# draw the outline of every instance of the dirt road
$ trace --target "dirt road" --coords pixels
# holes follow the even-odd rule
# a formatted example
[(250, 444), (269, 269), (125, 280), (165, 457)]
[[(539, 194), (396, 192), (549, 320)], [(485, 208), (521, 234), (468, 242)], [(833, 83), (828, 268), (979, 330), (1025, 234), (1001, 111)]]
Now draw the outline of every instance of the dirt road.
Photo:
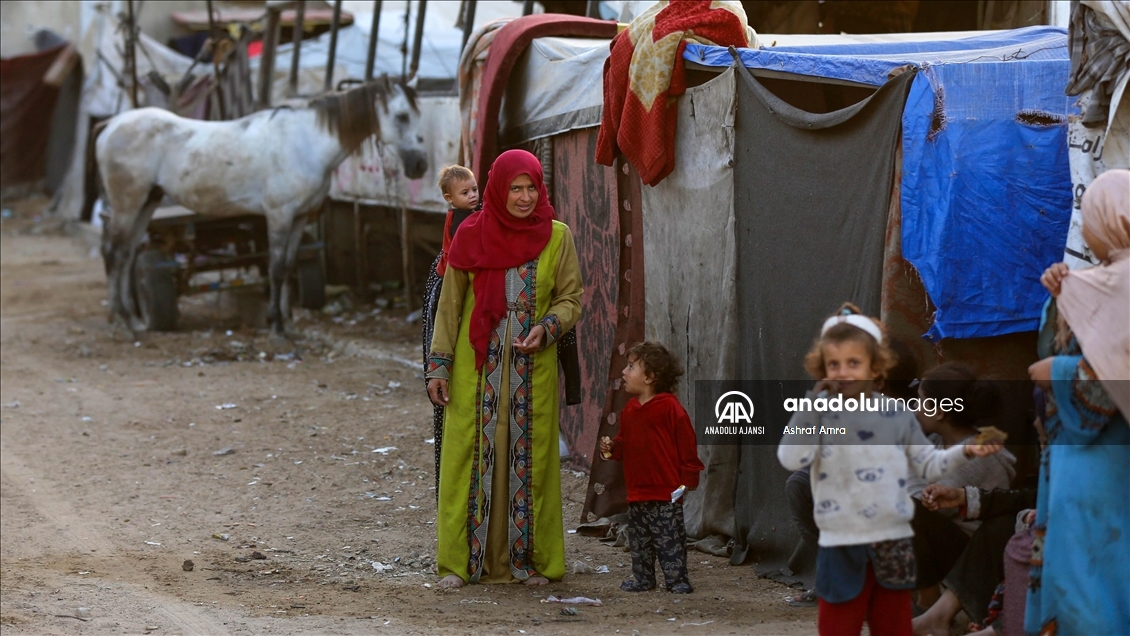
[[(83, 243), (58, 233), (28, 234), (29, 224), (5, 220), (0, 245), (0, 537), (0, 620), (5, 634), (465, 633), (554, 634), (631, 633), (809, 634), (815, 631), (815, 610), (789, 609), (781, 600), (792, 592), (716, 557), (691, 553), (693, 595), (677, 598), (660, 591), (635, 595), (617, 589), (631, 569), (628, 553), (573, 534), (567, 535), (567, 561), (609, 566), (611, 574), (577, 574), (537, 591), (520, 586), (474, 586), (446, 594), (434, 590), (434, 482), (430, 414), (419, 373), (418, 325), (406, 324), (403, 310), (347, 312), (335, 321), (319, 315), (295, 323), (304, 335), (294, 354), (271, 350), (264, 331), (239, 327), (239, 317), (205, 296), (182, 301), (182, 330), (134, 337), (107, 325), (103, 267)], [(586, 477), (563, 470), (566, 527), (578, 521)], [(564, 616), (560, 606), (538, 602), (549, 595), (598, 597), (605, 604)]]

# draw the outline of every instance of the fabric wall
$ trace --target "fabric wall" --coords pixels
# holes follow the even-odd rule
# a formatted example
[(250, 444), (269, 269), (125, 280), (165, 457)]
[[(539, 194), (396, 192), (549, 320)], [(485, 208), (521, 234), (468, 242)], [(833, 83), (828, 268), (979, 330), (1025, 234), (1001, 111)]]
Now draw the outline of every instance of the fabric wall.
[[(639, 175), (622, 156), (617, 158), (614, 166), (619, 234), (619, 256), (616, 270), (616, 325), (614, 335), (614, 346), (608, 353), (607, 371), (604, 377), (607, 389), (596, 436), (614, 436), (618, 433), (619, 415), (629, 398), (620, 382), (621, 372), (627, 362), (625, 354), (629, 343), (641, 341), (644, 337), (645, 299), (644, 293), (646, 281), (642, 240), (643, 232), (641, 183)], [(621, 513), (626, 510), (626, 492), (621, 464), (599, 458), (594, 449), (590, 478), (580, 521), (587, 522)], [(589, 170), (605, 169), (592, 162), (589, 154)], [(611, 262), (605, 262), (606, 278), (611, 272)]]
[(51, 121), (60, 87), (44, 83), (44, 76), (66, 46), (60, 45), (49, 49), (0, 61), (0, 188), (35, 182), (45, 176), (46, 154)]
[[(655, 187), (642, 186), (643, 242), (647, 284), (645, 291), (646, 305), (645, 338), (666, 345), (684, 365), (686, 372), (679, 386), (679, 398), (693, 418), (694, 380), (733, 379), (738, 355), (735, 298), (736, 257), (734, 225), (734, 106), (735, 72), (731, 69), (679, 97), (676, 139), (675, 171)], [(707, 467), (699, 489), (688, 496), (685, 510), (689, 536), (700, 537), (711, 534), (733, 535), (733, 481), (737, 458), (736, 446), (700, 446), (700, 455)]]
[[(852, 106), (826, 114), (808, 114), (776, 98), (744, 68), (738, 71), (735, 134), (735, 221), (737, 236), (737, 308), (743, 324), (756, 325), (756, 329), (739, 329), (737, 379), (770, 381), (806, 378), (801, 362), (825, 318), (844, 301), (852, 301), (869, 315), (877, 315), (880, 308), (884, 245), (901, 115), (912, 72), (905, 72), (886, 83), (872, 96)], [(735, 545), (731, 563), (757, 560), (759, 574), (781, 574), (798, 538), (789, 517), (784, 487), (788, 475), (776, 459), (776, 446), (742, 446), (735, 487)], [(787, 397), (767, 390), (752, 397), (754, 404)], [(783, 426), (785, 422), (766, 421), (770, 428)]]
[[(931, 339), (983, 337), (1036, 330), (1046, 291), (1037, 280), (1046, 267), (1062, 258), (1071, 210), (1071, 181), (1068, 161), (1067, 120), (1073, 110), (1063, 92), (1069, 68), (1062, 58), (993, 65), (959, 64), (925, 68), (913, 82), (903, 118), (903, 129), (902, 246), (905, 258), (916, 267), (938, 312), (927, 334)], [(1012, 90), (987, 90), (987, 69), (994, 83)]]
[(552, 136), (552, 158), (553, 179), (551, 195), (558, 219), (570, 226), (577, 250), (584, 289), (581, 318), (577, 328), (582, 404), (567, 406), (562, 398), (560, 425), (575, 462), (586, 469), (591, 465), (606, 395), (610, 388), (607, 378), (610, 353), (614, 348), (617, 311), (618, 280), (611, 270), (619, 255), (620, 229), (616, 206), (616, 176), (612, 168), (593, 165), (591, 159), (595, 151), (597, 128), (591, 128)]

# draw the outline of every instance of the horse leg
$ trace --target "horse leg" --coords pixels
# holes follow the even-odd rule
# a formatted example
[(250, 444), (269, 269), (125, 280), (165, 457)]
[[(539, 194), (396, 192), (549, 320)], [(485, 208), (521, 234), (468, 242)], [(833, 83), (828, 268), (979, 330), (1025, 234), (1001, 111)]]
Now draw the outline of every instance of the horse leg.
[[(297, 251), (305, 225), (304, 216), (295, 217), (280, 213), (276, 215), (268, 215), (270, 263), (269, 267), (270, 287), (270, 297), (268, 315), (273, 338), (286, 338), (285, 323), (290, 314), (289, 309), (289, 293), (287, 283), (295, 267)], [(272, 221), (277, 218), (282, 220)]]
[[(296, 270), (297, 260), (297, 253), (306, 224), (306, 216), (297, 216), (293, 222), (287, 243), (284, 281), (290, 281)], [(281, 292), (280, 308), (285, 319), (289, 320), (292, 314), (291, 309), (291, 304), (293, 300), (290, 296), (290, 285), (284, 283)]]
[(139, 213), (134, 219), (129, 238), (127, 258), (123, 260), (120, 275), (120, 288), (122, 295), (122, 309), (126, 312), (124, 316), (131, 330), (136, 332), (145, 330), (146, 325), (142, 322), (134, 294), (135, 288), (135, 266), (139, 247), (147, 235), (148, 226), (155, 210), (159, 205), (164, 195), (163, 190), (158, 186), (153, 186), (150, 190), (149, 194)]
[[(159, 186), (152, 186), (143, 201), (140, 197), (131, 197), (118, 203), (123, 207), (112, 207), (111, 219), (103, 234), (102, 252), (107, 273), (109, 292), (110, 318), (119, 320), (128, 328), (136, 330), (138, 326), (133, 299), (132, 278), (137, 249), (144, 236), (153, 213), (163, 197), (163, 191)], [(127, 213), (128, 210), (138, 210), (135, 214)]]

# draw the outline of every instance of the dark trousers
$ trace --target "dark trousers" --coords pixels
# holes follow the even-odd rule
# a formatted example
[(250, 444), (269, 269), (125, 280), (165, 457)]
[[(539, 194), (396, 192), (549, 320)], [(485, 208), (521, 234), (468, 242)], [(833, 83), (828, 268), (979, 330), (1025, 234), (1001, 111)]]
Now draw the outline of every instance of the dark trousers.
[(808, 468), (792, 472), (786, 482), (785, 487), (787, 501), (792, 519), (800, 539), (788, 563), (789, 568), (795, 573), (814, 572), (819, 535), (819, 530), (814, 519), (814, 504), (810, 481), (810, 473)]
[(629, 541), (632, 557), (632, 573), (638, 584), (651, 588), (656, 585), (655, 561), (657, 557), (668, 589), (679, 583), (689, 584), (687, 569), (687, 555), (683, 505), (681, 500), (675, 503), (659, 501), (631, 502), (628, 507), (629, 525)]
[(1005, 549), (1015, 530), (1015, 518), (1010, 515), (1003, 515), (984, 520), (970, 538), (963, 553), (945, 578), (945, 582), (953, 591), (971, 619), (980, 624), (988, 615), (987, 609), (996, 587), (1004, 578), (1004, 559)]
[(786, 496), (793, 521), (799, 534), (804, 541), (814, 547), (818, 544), (819, 530), (814, 519), (814, 504), (808, 468), (792, 472), (786, 482)]
[[(915, 558), (917, 563), (916, 589), (925, 589), (940, 583), (955, 565), (965, 549), (969, 539), (962, 529), (949, 518), (937, 512), (926, 509), (918, 499), (913, 499), (915, 508), (913, 521)], [(993, 582), (994, 587), (999, 580)]]

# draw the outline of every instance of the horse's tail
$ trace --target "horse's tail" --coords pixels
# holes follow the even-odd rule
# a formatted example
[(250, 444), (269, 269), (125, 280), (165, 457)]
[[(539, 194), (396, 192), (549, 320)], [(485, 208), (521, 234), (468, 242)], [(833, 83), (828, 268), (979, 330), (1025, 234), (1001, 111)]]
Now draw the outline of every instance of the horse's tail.
[[(106, 119), (94, 124), (90, 141), (90, 154), (92, 165), (92, 177), (94, 181), (94, 190), (93, 195), (94, 201), (90, 203), (92, 216), (91, 222), (98, 221), (92, 217), (97, 212), (97, 201), (101, 198), (104, 206), (108, 204), (108, 200), (98, 158), (97, 146), (98, 140), (112, 119)], [(109, 225), (108, 219), (102, 221), (102, 241), (101, 250), (107, 275), (109, 275), (112, 264), (108, 257), (111, 251)]]
[(97, 189), (97, 197), (104, 197), (106, 194), (98, 161), (97, 144), (99, 138), (105, 130), (111, 119), (105, 119), (95, 124), (92, 130), (92, 134), (90, 142), (92, 148), (91, 152), (93, 167), (93, 177), (95, 181)]

